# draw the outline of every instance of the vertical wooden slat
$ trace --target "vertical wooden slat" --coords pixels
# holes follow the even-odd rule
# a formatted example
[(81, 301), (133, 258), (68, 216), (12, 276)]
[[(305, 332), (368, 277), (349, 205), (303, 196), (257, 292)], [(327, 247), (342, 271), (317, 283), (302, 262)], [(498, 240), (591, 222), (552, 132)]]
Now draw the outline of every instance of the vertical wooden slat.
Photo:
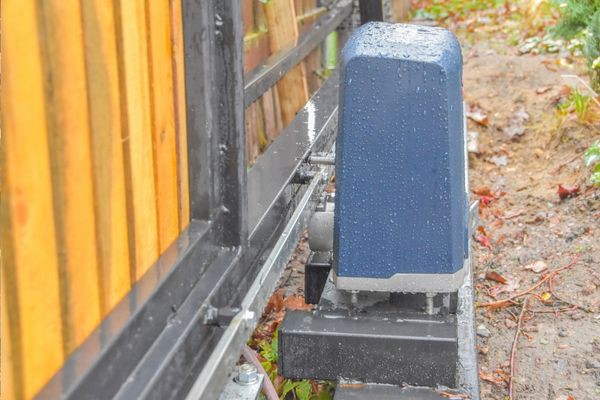
[(258, 128), (257, 124), (258, 120), (257, 111), (257, 103), (252, 103), (245, 111), (245, 120), (246, 142), (246, 148), (248, 164), (252, 165), (256, 159), (259, 153), (258, 132)]
[(87, 337), (100, 320), (100, 304), (97, 263), (90, 136), (81, 11), (78, 0), (50, 0), (39, 3), (44, 27), (41, 43), (46, 61), (45, 81), (48, 129), (49, 134), (54, 192), (54, 208), (57, 240), (63, 314), (63, 329), (65, 352), (69, 353)]
[[(15, 380), (15, 375), (13, 369), (16, 366), (11, 344), (15, 345), (18, 339), (11, 337), (11, 331), (10, 327), (12, 326), (14, 331), (18, 324), (18, 321), (11, 321), (8, 312), (8, 308), (11, 304), (7, 300), (7, 295), (15, 297), (16, 293), (12, 293), (6, 284), (7, 280), (5, 276), (2, 276), (1, 287), (1, 333), (0, 350), (1, 354), (0, 367), (2, 374), (2, 385), (0, 389), (0, 397), (11, 400), (22, 396), (20, 388), (21, 382)], [(3, 264), (9, 261), (6, 256), (3, 245)], [(10, 229), (5, 225), (6, 219), (2, 218), (3, 229)], [(2, 239), (4, 244), (5, 238), (3, 234)], [(15, 388), (18, 384), (19, 388)], [(12, 259), (10, 262), (14, 262)], [(17, 375), (20, 377), (20, 373)]]
[(39, 47), (40, 32), (37, 23), (36, 3), (32, 0), (2, 2), (2, 21), (4, 33), (1, 38), (2, 54), (2, 172), (6, 181), (2, 196), (3, 217), (10, 217), (9, 226), (2, 220), (3, 228), (10, 226), (11, 232), (2, 237), (3, 264), (2, 269), (4, 303), (10, 324), (3, 327), (2, 342), (9, 341), (10, 365), (2, 365), (2, 371), (10, 370), (9, 376), (15, 386), (5, 393), (6, 399), (13, 395), (18, 396), (32, 397), (62, 363), (63, 359), (58, 273), (57, 265), (49, 155), (48, 150), (48, 135), (45, 120), (42, 62)]
[(150, 75), (150, 87), (154, 157), (154, 164), (158, 219), (159, 241), (159, 250), (161, 254), (176, 237), (179, 231), (177, 168), (177, 150), (174, 108), (174, 94), (172, 64), (172, 50), (170, 26), (170, 4), (166, 1), (158, 1), (146, 0)]
[(118, 30), (117, 40), (120, 60), (121, 103), (122, 115), (126, 122), (122, 140), (124, 144), (129, 228), (131, 265), (133, 265), (132, 280), (138, 280), (158, 257), (158, 240), (156, 202), (150, 109), (148, 57), (146, 30), (146, 13), (144, 0), (120, 0), (116, 14)]
[(114, 0), (87, 0), (82, 2), (85, 46), (85, 54), (88, 76), (88, 93), (93, 156), (95, 196), (95, 207), (98, 249), (104, 314), (111, 310), (130, 288), (129, 255), (125, 187), (125, 178), (123, 160), (122, 127), (120, 100), (121, 89), (119, 85), (116, 29), (114, 15)]
[[(298, 29), (296, 19), (296, 15), (293, 0), (281, 0), (265, 3), (264, 7), (268, 28), (271, 52), (275, 53), (291, 45), (295, 44), (298, 38)], [(293, 119), (298, 111), (303, 107), (308, 100), (308, 93), (304, 63), (302, 62), (293, 68), (278, 82), (277, 86), (282, 112), (282, 118), (285, 125), (289, 124)]]
[(184, 230), (190, 222), (189, 186), (188, 161), (187, 136), (185, 90), (185, 75), (184, 54), (182, 8), (182, 2), (179, 0), (171, 0), (171, 34), (173, 57), (173, 70), (175, 97), (175, 122), (177, 142), (178, 180), (179, 218), (179, 227), (180, 231)]
[(274, 101), (274, 90), (269, 88), (261, 98), (263, 112), (264, 114), (264, 121), (265, 133), (268, 143), (272, 142), (276, 137), (278, 133), (275, 113), (276, 111)]

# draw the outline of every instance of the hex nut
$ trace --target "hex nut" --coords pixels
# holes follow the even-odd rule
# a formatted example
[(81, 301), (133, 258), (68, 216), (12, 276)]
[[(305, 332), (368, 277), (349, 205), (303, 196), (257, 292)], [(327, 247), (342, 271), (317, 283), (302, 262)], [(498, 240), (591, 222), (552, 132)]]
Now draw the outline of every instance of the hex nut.
[(258, 376), (256, 367), (253, 365), (248, 363), (244, 363), (238, 367), (238, 373), (237, 377), (235, 381), (241, 385), (252, 385), (258, 381)]

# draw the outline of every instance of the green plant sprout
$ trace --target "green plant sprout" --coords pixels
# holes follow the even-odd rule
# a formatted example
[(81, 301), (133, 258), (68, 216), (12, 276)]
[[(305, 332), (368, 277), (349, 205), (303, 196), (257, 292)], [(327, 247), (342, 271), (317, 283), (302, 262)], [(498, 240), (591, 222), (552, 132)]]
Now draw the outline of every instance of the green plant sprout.
[(584, 123), (588, 122), (591, 115), (590, 112), (593, 105), (591, 96), (586, 95), (582, 94), (578, 89), (574, 89), (565, 100), (558, 104), (557, 107), (559, 111), (562, 115), (567, 115), (573, 113), (577, 114), (578, 121)]
[(590, 182), (596, 187), (600, 187), (600, 140), (597, 140), (587, 149), (584, 155), (584, 159), (585, 165), (592, 168), (591, 176), (590, 177)]

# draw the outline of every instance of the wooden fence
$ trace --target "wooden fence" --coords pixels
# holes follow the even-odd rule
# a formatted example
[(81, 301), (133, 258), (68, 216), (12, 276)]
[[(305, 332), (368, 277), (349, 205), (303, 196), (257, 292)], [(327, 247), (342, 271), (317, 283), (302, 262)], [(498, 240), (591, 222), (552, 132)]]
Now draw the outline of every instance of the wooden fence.
[[(70, 353), (96, 328), (101, 320), (189, 223), (189, 206), (185, 90), (181, 0), (7, 0), (2, 2), (2, 148), (1, 159), (2, 289), (2, 397), (7, 399), (32, 397), (61, 366)], [(294, 43), (303, 29), (307, 29), (324, 11), (314, 0), (274, 0), (265, 5), (257, 0), (244, 0), (245, 67), (248, 72), (272, 53)], [(250, 162), (278, 135), (321, 82), (316, 73), (321, 67), (320, 50), (316, 50), (246, 111)]]
[(159, 1), (53, 0), (38, 2), (31, 0), (10, 0), (2, 3), (3, 28), (2, 41), (2, 130), (3, 134), (2, 171), (2, 349), (3, 395), (7, 398), (31, 397), (62, 364), (66, 356), (80, 344), (188, 223), (189, 212), (181, 16), (181, 1)]

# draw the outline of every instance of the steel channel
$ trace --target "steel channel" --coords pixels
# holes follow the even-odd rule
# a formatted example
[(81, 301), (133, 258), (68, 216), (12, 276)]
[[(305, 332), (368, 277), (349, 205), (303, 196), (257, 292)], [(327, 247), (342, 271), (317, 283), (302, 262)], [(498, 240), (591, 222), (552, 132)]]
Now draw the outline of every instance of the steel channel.
[(319, 195), (325, 187), (321, 179), (323, 172), (319, 171), (308, 187), (307, 190), (270, 254), (243, 300), (241, 310), (229, 324), (188, 394), (186, 400), (215, 399), (220, 392), (232, 367), (239, 358), (241, 349), (257, 323), (270, 295), (274, 290), (278, 279), (307, 225), (316, 205), (315, 196)]
[(340, 0), (331, 5), (327, 13), (322, 16), (311, 29), (301, 36), (296, 44), (278, 52), (266, 59), (264, 63), (247, 74), (244, 92), (244, 102), (246, 108), (255, 101), (269, 89), (274, 86), (281, 77), (292, 68), (296, 65), (325, 40), (328, 34), (335, 30), (352, 12), (352, 0)]
[(248, 225), (252, 236), (266, 215), (276, 204), (281, 195), (293, 178), (300, 165), (304, 163), (311, 151), (322, 151), (329, 147), (333, 142), (337, 125), (338, 83), (338, 75), (335, 71), (302, 110), (298, 112), (295, 119), (258, 160), (248, 173)]

